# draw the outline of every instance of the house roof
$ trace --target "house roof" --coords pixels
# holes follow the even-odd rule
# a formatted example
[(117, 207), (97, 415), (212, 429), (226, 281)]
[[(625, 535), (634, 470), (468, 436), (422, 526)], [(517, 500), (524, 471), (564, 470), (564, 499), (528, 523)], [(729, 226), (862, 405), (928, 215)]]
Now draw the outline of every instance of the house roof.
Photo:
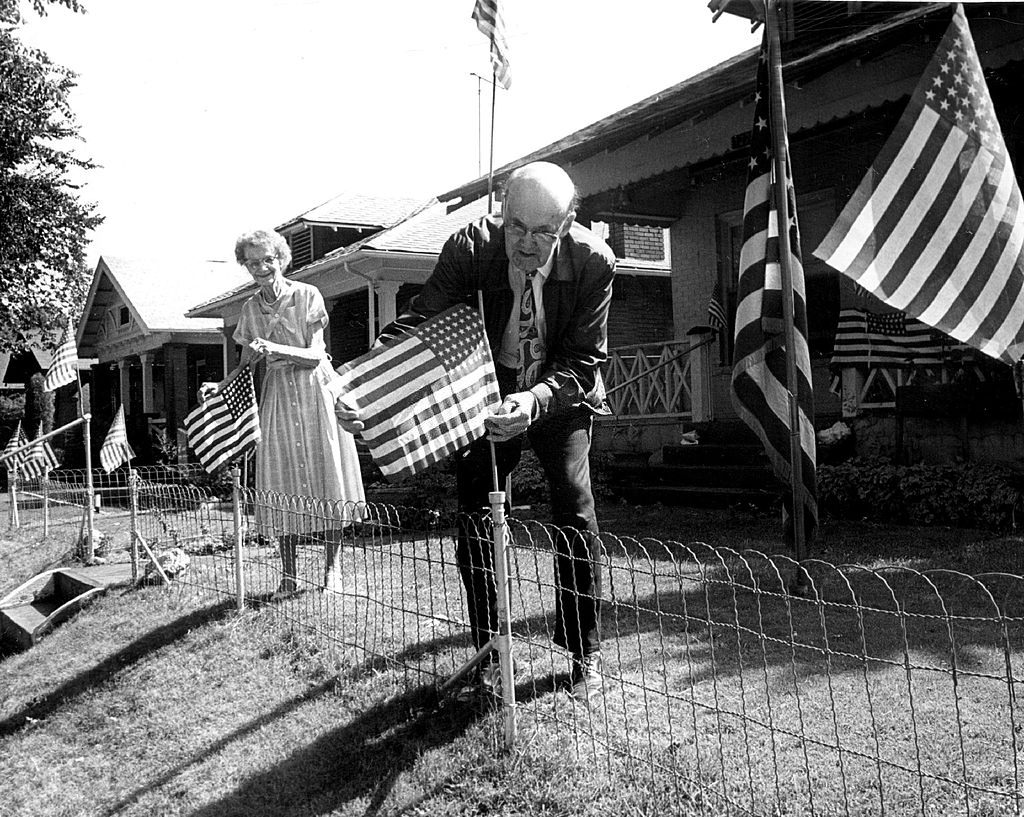
[(338, 195), (288, 220), (276, 228), (279, 232), (299, 223), (381, 229), (395, 224), (415, 210), (422, 203), (422, 199), (406, 197), (389, 197), (348, 192)]

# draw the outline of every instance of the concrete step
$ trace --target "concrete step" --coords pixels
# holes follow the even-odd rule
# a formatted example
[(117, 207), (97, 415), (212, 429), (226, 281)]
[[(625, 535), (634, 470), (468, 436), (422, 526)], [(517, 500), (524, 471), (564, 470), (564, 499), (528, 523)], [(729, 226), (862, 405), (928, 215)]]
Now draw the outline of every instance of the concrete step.
[(776, 484), (774, 476), (766, 465), (715, 465), (707, 464), (693, 465), (667, 464), (649, 467), (642, 481), (647, 484), (654, 484), (684, 486), (696, 486), (712, 488), (747, 488), (773, 490)]
[(750, 504), (767, 507), (778, 500), (781, 492), (749, 488), (664, 485), (634, 485), (615, 488), (616, 493), (623, 498), (636, 504), (653, 504), (680, 505), (698, 507), (727, 507), (738, 504)]
[(0, 636), (3, 640), (12, 642), (22, 649), (26, 649), (32, 646), (35, 641), (34, 633), (63, 603), (51, 597), (37, 602), (0, 609)]
[(768, 463), (762, 445), (711, 443), (701, 442), (693, 445), (667, 445), (662, 447), (661, 458), (664, 464), (693, 465), (711, 464), (716, 465), (726, 465), (733, 464), (742, 466)]

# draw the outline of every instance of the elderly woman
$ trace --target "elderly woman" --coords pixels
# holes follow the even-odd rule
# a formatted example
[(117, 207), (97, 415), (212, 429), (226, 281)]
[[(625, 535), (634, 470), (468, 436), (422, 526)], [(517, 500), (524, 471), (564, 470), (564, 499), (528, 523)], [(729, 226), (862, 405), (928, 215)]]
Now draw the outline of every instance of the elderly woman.
[(258, 230), (238, 237), (234, 255), (258, 284), (258, 291), (244, 304), (233, 339), (242, 346), (239, 365), (218, 384), (204, 385), (199, 399), (219, 390), (244, 368), (262, 359), (267, 363), (260, 404), (262, 438), (256, 453), (256, 489), (329, 501), (309, 514), (289, 503), (267, 497), (257, 505), (257, 522), (260, 528), (278, 539), (284, 571), (278, 591), (279, 596), (297, 591), (297, 544), (314, 536), (323, 540), (326, 548), (324, 587), (329, 589), (335, 581), (342, 529), (360, 515), (357, 504), (366, 501), (353, 436), (339, 427), (327, 386), (334, 376), (323, 337), (329, 320), (322, 296), (314, 286), (285, 279), (284, 272), (292, 257), (286, 241), (274, 231)]

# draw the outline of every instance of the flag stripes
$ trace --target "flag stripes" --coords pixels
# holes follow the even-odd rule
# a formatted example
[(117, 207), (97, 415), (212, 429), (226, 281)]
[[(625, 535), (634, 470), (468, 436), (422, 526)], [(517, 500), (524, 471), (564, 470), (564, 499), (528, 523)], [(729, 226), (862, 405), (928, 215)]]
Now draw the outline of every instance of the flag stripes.
[(484, 417), (500, 403), (496, 375), (481, 321), (476, 312), (462, 303), (428, 319), (410, 332), (340, 367), (336, 387), (344, 404), (360, 411), (365, 426), (361, 434), (381, 472), (392, 481), (411, 476), (448, 457), (484, 434)]
[(210, 397), (187, 416), (184, 423), (189, 444), (206, 470), (212, 473), (220, 467), (242, 456), (256, 447), (262, 437), (252, 375), (249, 369), (245, 368), (215, 395)]
[(727, 316), (723, 305), (721, 301), (721, 288), (720, 281), (716, 280), (714, 286), (709, 302), (708, 309), (708, 325), (717, 332), (721, 332), (725, 330), (728, 325)]
[(958, 6), (952, 21), (895, 130), (815, 255), (845, 274), (893, 308), (901, 310), (988, 355), (1013, 363), (1024, 353), (1024, 222), (1021, 196), (962, 8)]
[(16, 427), (3, 451), (4, 464), (8, 470), (13, 471), (19, 468), (27, 456), (27, 451), (22, 451), (16, 454), (13, 453), (20, 447), (28, 443), (22, 427), (20, 419)]
[(921, 322), (913, 319), (905, 319), (903, 332), (891, 331), (891, 327), (872, 321), (872, 314), (862, 309), (842, 309), (839, 316), (831, 365), (866, 365), (870, 367), (891, 367), (937, 365), (944, 361), (944, 345), (932, 328)]
[[(791, 418), (783, 305), (780, 228), (776, 198), (773, 128), (770, 99), (767, 31), (764, 36), (758, 70), (754, 114), (743, 222), (743, 243), (740, 255), (731, 400), (739, 415), (762, 441), (776, 476), (788, 486), (792, 481)], [(797, 398), (803, 499), (809, 531), (817, 524), (816, 449), (809, 349), (807, 343), (807, 315), (795, 196), (791, 178), (785, 179), (790, 220), (788, 225), (794, 311), (794, 357), (798, 382), (793, 386)]]
[(44, 391), (53, 391), (60, 387), (76, 380), (76, 366), (78, 358), (75, 334), (70, 318), (59, 346), (44, 378), (43, 387)]
[(48, 440), (37, 439), (43, 435), (41, 426), (36, 435), (36, 441), (28, 451), (22, 466), (22, 474), (27, 479), (37, 479), (44, 476), (50, 470), (59, 466), (59, 461)]
[(108, 474), (122, 464), (130, 461), (135, 455), (128, 442), (127, 438), (125, 417), (123, 405), (120, 405), (100, 450), (100, 460), (103, 468)]
[(492, 66), (496, 81), (505, 89), (509, 90), (511, 83), (511, 75), (508, 55), (509, 51), (505, 33), (504, 21), (499, 7), (498, 0), (476, 0), (471, 17), (476, 21), (478, 29), (490, 40), (490, 54)]

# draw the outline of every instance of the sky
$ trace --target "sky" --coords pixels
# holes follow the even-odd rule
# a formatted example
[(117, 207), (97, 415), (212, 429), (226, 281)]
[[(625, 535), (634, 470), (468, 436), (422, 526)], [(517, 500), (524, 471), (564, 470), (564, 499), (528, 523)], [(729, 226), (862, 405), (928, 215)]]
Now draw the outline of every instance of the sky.
[[(18, 35), (79, 75), (70, 99), (83, 137), (76, 151), (100, 166), (84, 176), (83, 200), (94, 202), (105, 221), (93, 234), (86, 258), (93, 267), (100, 256), (171, 256), (191, 260), (231, 260), (235, 235), (259, 227), (274, 227), (343, 192), (429, 198), (488, 172), (491, 89), (488, 41), (471, 20), (472, 0), (174, 0), (85, 0), (86, 14), (76, 14), (56, 5), (41, 19), (25, 4), (26, 22)], [(496, 95), (494, 167), (504, 165), (760, 43), (747, 21), (727, 14), (714, 23), (704, 0), (506, 0), (501, 4), (509, 43), (512, 86)]]

